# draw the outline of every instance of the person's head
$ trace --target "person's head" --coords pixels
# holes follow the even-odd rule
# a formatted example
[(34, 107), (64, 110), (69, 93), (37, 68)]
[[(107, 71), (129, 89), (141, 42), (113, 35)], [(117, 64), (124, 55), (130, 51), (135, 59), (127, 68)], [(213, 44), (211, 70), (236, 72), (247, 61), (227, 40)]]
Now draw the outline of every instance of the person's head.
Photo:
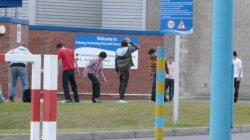
[(21, 45), (17, 47), (17, 49), (22, 50), (29, 50), (25, 44), (21, 44)]
[(57, 47), (58, 50), (64, 47), (64, 44), (63, 43), (59, 43), (58, 42)]
[(235, 51), (233, 51), (233, 57), (236, 58), (237, 56), (237, 52)]
[(18, 47), (23, 47), (27, 48), (28, 47), (24, 44), (22, 44)]
[(104, 60), (107, 56), (106, 52), (100, 52), (98, 56), (100, 60)]
[(155, 55), (156, 54), (156, 50), (152, 48), (150, 48), (148, 52), (149, 55)]
[(173, 57), (171, 56), (170, 55), (167, 59), (170, 64), (173, 62)]
[(126, 41), (125, 39), (121, 41), (121, 46), (123, 47), (127, 47), (128, 45), (127, 39)]

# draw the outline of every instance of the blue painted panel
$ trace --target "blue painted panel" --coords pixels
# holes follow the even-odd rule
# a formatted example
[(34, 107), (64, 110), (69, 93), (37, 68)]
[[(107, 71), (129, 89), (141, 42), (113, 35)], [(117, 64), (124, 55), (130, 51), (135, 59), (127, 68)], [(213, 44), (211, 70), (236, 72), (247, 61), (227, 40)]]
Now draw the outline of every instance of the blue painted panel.
[(0, 0), (0, 8), (9, 7), (22, 7), (22, 0)]
[(159, 93), (161, 94), (157, 93), (156, 96), (156, 100), (155, 105), (164, 105), (164, 95), (165, 97), (164, 93)]
[(193, 0), (161, 0), (161, 12), (160, 19), (161, 23), (160, 28), (161, 31), (166, 33), (167, 34), (192, 34), (193, 32)]
[(163, 128), (164, 126), (164, 117), (163, 116), (161, 117), (157, 116), (159, 117), (155, 117), (155, 128)]
[(123, 34), (140, 35), (158, 35), (160, 36), (165, 35), (165, 34), (159, 31), (151, 31), (135, 30), (124, 30), (108, 29), (92, 28), (83, 28), (73, 27), (57, 26), (46, 26), (34, 25), (30, 25), (29, 28), (31, 30), (51, 30), (60, 31), (77, 32), (85, 32), (100, 33), (104, 33), (119, 34)]
[(26, 25), (30, 24), (29, 23), (29, 21), (27, 20), (18, 19), (9, 17), (0, 17), (0, 22), (14, 23)]

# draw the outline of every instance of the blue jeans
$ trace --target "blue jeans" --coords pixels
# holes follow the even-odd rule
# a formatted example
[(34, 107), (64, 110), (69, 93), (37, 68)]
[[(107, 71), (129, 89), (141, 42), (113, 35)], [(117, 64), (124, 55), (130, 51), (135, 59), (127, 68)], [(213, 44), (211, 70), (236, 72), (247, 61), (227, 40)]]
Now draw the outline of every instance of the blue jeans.
[(17, 81), (18, 77), (20, 77), (22, 84), (22, 91), (26, 90), (27, 88), (28, 90), (28, 78), (27, 69), (24, 67), (19, 67), (13, 66), (15, 67), (11, 67), (11, 72), (12, 78), (10, 90), (10, 93), (9, 97), (12, 97), (16, 95), (16, 89)]

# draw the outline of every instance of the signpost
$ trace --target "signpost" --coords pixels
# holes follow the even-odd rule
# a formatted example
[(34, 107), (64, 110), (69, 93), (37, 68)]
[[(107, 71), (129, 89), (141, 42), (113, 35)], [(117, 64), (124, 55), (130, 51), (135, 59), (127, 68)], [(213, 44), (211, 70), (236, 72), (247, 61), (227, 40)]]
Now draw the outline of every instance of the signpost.
[(160, 16), (160, 31), (166, 34), (172, 34), (176, 35), (175, 38), (175, 70), (174, 91), (174, 100), (173, 111), (174, 109), (173, 118), (173, 124), (177, 124), (178, 120), (179, 100), (179, 80), (180, 50), (180, 35), (191, 34), (193, 33), (193, 0), (161, 0), (161, 6), (160, 11), (161, 9)]
[(160, 28), (161, 31), (166, 33), (167, 34), (192, 34), (193, 32), (193, 0), (161, 0), (161, 10), (160, 19), (161, 23)]

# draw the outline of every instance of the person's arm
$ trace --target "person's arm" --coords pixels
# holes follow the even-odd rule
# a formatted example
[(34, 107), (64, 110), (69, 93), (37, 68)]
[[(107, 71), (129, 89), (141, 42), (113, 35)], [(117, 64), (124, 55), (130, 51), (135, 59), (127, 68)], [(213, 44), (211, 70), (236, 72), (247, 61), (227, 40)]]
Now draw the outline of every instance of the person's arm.
[(117, 57), (116, 55), (115, 62), (115, 70), (118, 74), (118, 66), (117, 61)]
[(165, 60), (165, 70), (166, 74), (169, 74), (169, 70), (167, 60)]
[(63, 68), (63, 66), (62, 59), (58, 59), (58, 75), (59, 73)]
[(154, 56), (150, 56), (149, 59), (149, 67), (150, 75), (150, 79), (153, 79), (154, 74), (156, 70), (156, 61)]
[(239, 69), (239, 74), (237, 79), (239, 82), (241, 78), (242, 68)]
[(241, 80), (242, 68), (242, 63), (243, 62), (239, 61), (239, 74), (237, 80), (240, 81)]
[(60, 52), (60, 50), (57, 54), (58, 58), (58, 75), (60, 71), (59, 71), (61, 68), (63, 64), (62, 63), (62, 54)]
[(76, 71), (78, 75), (80, 73), (77, 61), (77, 57), (76, 59), (74, 55), (74, 62), (76, 67)]
[(127, 42), (128, 43), (133, 47), (131, 49), (130, 47), (128, 51), (131, 53), (132, 53), (139, 49), (141, 47), (137, 45), (132, 42), (129, 38), (125, 38), (125, 39)]
[(100, 73), (102, 77), (104, 82), (107, 82), (106, 77), (104, 75), (103, 70), (103, 66), (100, 71)]
[(138, 45), (133, 43), (134, 42), (132, 42), (128, 43), (132, 46), (131, 50), (132, 48), (132, 52), (133, 52), (139, 49), (141, 47), (139, 46)]

